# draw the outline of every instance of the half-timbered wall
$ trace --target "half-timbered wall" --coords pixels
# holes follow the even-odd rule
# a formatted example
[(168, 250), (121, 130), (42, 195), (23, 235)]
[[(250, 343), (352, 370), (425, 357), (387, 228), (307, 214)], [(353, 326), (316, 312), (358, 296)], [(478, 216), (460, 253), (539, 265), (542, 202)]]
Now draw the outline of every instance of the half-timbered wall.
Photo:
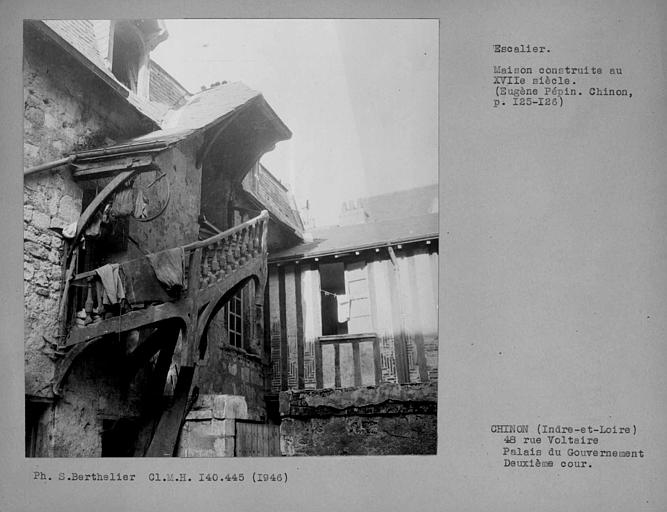
[[(428, 243), (422, 242), (393, 248), (394, 259), (386, 247), (349, 257), (312, 259), (270, 265), (268, 291), (272, 369), (271, 387), (274, 392), (291, 389), (343, 388), (373, 385), (381, 382), (398, 383), (424, 383), (438, 380), (438, 259), (437, 242)], [(343, 262), (347, 308), (338, 309), (345, 317), (347, 334), (323, 335), (322, 296), (332, 293), (321, 286), (320, 265), (335, 261)]]

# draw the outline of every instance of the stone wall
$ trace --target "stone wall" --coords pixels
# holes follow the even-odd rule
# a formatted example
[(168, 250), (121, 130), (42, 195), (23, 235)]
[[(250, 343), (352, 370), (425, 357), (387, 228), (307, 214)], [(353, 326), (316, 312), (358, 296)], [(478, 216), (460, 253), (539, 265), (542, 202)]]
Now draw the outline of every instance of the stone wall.
[(281, 420), (280, 433), (282, 454), (290, 456), (317, 455), (380, 455), (435, 454), (437, 450), (437, 383), (423, 384), (383, 384), (372, 387), (340, 389), (289, 391), (280, 393), (280, 406)]
[(209, 329), (208, 346), (206, 357), (199, 362), (199, 383), (200, 393), (209, 394), (218, 394), (239, 395), (244, 397), (247, 403), (248, 411), (248, 419), (260, 421), (266, 420), (267, 416), (265, 399), (266, 385), (266, 367), (261, 358), (242, 349), (231, 346), (226, 342), (226, 337), (219, 332), (212, 335)]
[[(24, 82), (24, 167), (27, 168), (61, 158), (70, 151), (88, 149), (143, 133), (151, 129), (144, 118), (71, 57), (30, 27), (26, 26), (24, 36), (23, 78)], [(49, 357), (58, 333), (57, 317), (59, 297), (61, 292), (63, 241), (53, 229), (61, 228), (77, 220), (81, 210), (82, 191), (71, 179), (66, 170), (52, 170), (27, 177), (24, 186), (24, 266), (26, 395), (46, 397), (51, 395), (50, 382), (53, 372), (53, 363)]]

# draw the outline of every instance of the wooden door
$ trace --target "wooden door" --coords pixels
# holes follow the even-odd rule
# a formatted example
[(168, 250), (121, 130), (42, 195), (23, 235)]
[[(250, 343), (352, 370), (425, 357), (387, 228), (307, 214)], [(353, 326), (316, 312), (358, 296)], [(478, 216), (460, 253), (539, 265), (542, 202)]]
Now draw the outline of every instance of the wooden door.
[(235, 455), (238, 457), (259, 457), (280, 456), (280, 438), (278, 425), (268, 424), (249, 421), (236, 420), (236, 432)]

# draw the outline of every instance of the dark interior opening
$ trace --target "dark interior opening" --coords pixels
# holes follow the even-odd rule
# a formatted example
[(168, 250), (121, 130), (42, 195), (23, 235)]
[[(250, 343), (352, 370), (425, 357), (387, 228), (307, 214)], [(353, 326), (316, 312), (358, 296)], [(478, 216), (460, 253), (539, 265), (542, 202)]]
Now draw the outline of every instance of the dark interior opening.
[(33, 457), (40, 456), (38, 442), (39, 439), (43, 438), (42, 434), (42, 418), (45, 412), (48, 408), (50, 404), (26, 400), (25, 405), (25, 457)]
[(345, 294), (345, 287), (344, 264), (340, 262), (320, 264), (319, 268), (320, 276), (321, 300), (322, 330), (323, 335), (327, 335), (348, 334), (347, 320), (344, 322), (338, 322), (338, 301), (337, 296)]
[(134, 456), (136, 440), (139, 432), (139, 426), (136, 420), (125, 418), (114, 420), (103, 420), (102, 445), (102, 457), (130, 457)]

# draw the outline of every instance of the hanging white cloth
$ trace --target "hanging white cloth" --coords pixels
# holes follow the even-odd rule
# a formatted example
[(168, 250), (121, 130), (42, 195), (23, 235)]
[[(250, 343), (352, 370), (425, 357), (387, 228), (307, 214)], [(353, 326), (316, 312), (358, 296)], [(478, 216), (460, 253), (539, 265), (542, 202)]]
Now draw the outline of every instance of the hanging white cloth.
[(338, 322), (341, 323), (347, 322), (349, 320), (350, 312), (350, 297), (346, 294), (336, 295), (337, 301), (337, 310)]

